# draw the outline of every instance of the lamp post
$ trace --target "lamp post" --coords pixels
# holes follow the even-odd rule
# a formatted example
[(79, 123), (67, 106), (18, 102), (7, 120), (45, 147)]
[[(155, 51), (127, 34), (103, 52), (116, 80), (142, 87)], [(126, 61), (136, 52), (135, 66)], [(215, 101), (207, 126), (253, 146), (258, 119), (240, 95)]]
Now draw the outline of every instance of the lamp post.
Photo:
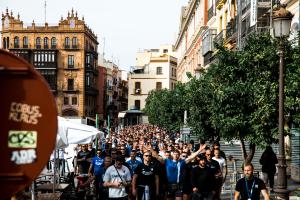
[(279, 128), (279, 149), (278, 162), (279, 160), (278, 167), (278, 177), (277, 188), (275, 189), (276, 195), (280, 198), (285, 199), (289, 199), (289, 193), (287, 189), (286, 163), (284, 141), (284, 75), (285, 71), (284, 60), (284, 40), (289, 36), (291, 23), (293, 16), (288, 10), (286, 10), (284, 5), (280, 5), (277, 9), (274, 10), (273, 15), (273, 23), (274, 35), (279, 41), (279, 58), (280, 56), (279, 65)]

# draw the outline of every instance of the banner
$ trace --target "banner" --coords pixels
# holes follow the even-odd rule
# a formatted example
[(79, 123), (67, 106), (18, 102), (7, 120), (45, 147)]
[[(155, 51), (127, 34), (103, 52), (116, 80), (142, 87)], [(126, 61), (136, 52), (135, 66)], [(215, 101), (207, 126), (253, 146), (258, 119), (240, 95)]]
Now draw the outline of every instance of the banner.
[(256, 24), (257, 18), (257, 0), (251, 0), (250, 15), (250, 27), (254, 26)]

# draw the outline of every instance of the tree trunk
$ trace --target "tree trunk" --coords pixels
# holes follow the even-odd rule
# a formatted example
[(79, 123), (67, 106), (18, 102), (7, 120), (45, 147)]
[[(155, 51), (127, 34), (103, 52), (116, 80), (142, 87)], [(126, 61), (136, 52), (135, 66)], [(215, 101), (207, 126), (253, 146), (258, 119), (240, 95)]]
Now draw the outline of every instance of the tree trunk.
[(247, 153), (247, 152), (244, 140), (242, 139), (240, 139), (241, 143), (241, 148), (243, 156), (244, 162), (242, 163), (246, 164), (251, 163), (251, 162), (253, 158), (255, 153), (256, 145), (252, 143), (250, 143), (249, 148), (249, 153)]

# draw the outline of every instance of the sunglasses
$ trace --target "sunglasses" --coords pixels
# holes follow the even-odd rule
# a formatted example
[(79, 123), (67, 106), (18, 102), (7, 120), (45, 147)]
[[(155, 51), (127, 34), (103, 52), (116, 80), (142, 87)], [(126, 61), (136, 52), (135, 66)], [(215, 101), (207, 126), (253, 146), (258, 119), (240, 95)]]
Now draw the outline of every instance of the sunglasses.
[(145, 157), (151, 157), (151, 155), (145, 155)]

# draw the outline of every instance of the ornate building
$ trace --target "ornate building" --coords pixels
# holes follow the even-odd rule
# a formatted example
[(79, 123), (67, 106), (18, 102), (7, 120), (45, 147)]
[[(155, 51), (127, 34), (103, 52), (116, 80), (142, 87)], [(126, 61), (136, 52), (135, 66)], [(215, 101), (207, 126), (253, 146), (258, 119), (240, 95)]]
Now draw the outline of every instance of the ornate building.
[(76, 13), (72, 10), (65, 19), (61, 18), (58, 25), (51, 26), (46, 23), (42, 25), (37, 25), (34, 21), (29, 25), (24, 25), (19, 16), (14, 17), (12, 12), (10, 13), (6, 9), (6, 13), (2, 15), (2, 30), (1, 32), (2, 48), (7, 50), (25, 59), (34, 65), (37, 70), (41, 73), (48, 82), (51, 90), (56, 99), (58, 112), (59, 116), (86, 117), (90, 117), (94, 118), (96, 113), (97, 103), (96, 99), (98, 94), (96, 87), (96, 80), (98, 75), (97, 64), (98, 55), (97, 52), (97, 37), (85, 23), (84, 18), (79, 19)]

